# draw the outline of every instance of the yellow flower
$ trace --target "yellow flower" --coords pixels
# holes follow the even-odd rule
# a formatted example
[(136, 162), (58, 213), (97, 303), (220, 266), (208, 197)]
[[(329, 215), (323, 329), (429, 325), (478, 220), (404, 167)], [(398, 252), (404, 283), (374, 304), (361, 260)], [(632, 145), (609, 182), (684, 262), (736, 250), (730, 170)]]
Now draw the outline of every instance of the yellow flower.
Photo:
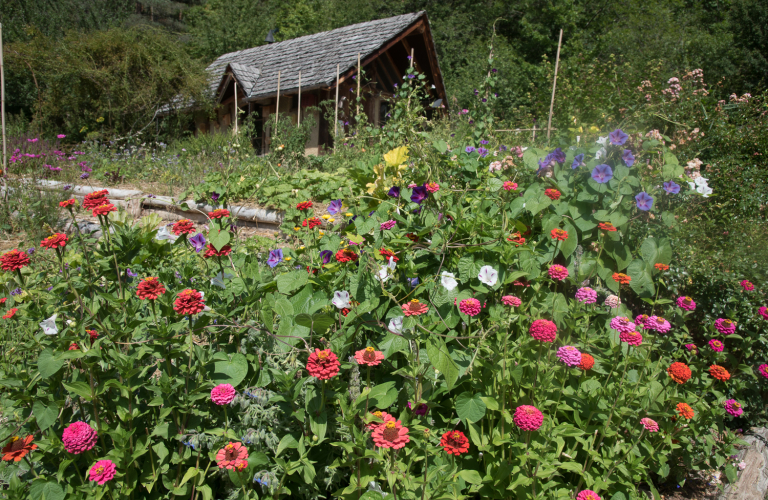
[(301, 228), (297, 226), (298, 227), (294, 227), (294, 231), (300, 231)]
[(348, 217), (353, 217), (351, 216), (355, 215), (349, 212), (345, 213), (344, 215)]
[(96, 119), (97, 123), (101, 123), (104, 122), (104, 117), (100, 117)]
[(304, 250), (305, 248), (305, 246), (303, 245), (299, 247), (300, 250)]
[(291, 260), (292, 259), (289, 255), (288, 257), (285, 257), (284, 259), (286, 262)]
[(319, 230), (318, 233), (320, 237), (324, 236), (325, 232), (321, 230)]
[(335, 218), (329, 218), (328, 221), (332, 223), (333, 222), (335, 221)]
[(320, 217), (326, 220), (328, 220), (330, 217), (330, 215), (326, 214), (325, 214)]

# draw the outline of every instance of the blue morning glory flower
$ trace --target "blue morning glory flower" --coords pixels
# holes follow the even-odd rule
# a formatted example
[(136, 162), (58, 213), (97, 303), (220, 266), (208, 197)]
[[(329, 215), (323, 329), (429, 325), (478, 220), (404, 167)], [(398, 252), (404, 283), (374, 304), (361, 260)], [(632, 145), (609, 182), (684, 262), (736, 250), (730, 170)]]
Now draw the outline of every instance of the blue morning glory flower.
[(411, 201), (415, 203), (420, 204), (427, 198), (428, 194), (426, 187), (422, 185), (423, 186), (418, 186), (413, 188), (411, 197)]
[(629, 136), (620, 129), (617, 129), (610, 133), (609, 132), (609, 137), (611, 145), (617, 145), (621, 146), (626, 142)]
[(268, 259), (267, 264), (272, 268), (276, 267), (283, 259), (283, 254), (282, 249), (278, 249), (270, 251)]
[(204, 247), (206, 243), (206, 240), (202, 233), (199, 233), (194, 236), (188, 240), (190, 244), (192, 244), (196, 252), (199, 253)]
[(678, 194), (680, 191), (681, 187), (673, 181), (663, 182), (663, 189), (669, 194)]
[(632, 167), (635, 161), (635, 158), (632, 153), (629, 149), (625, 149), (622, 154), (622, 158), (625, 163), (627, 167)]
[(592, 172), (591, 177), (598, 183), (602, 184), (608, 182), (613, 177), (613, 173), (611, 167), (606, 164), (602, 164), (595, 167)]
[(648, 211), (652, 208), (654, 200), (650, 195), (645, 192), (640, 192), (635, 198), (637, 204), (637, 208), (644, 211)]
[(391, 197), (395, 198), (399, 198), (400, 194), (400, 188), (396, 186), (393, 186), (388, 192), (388, 196)]
[(475, 148), (472, 146), (468, 146), (465, 148), (465, 152), (469, 154), (475, 151)]
[(328, 209), (329, 214), (334, 215), (336, 215), (341, 211), (342, 207), (342, 203), (341, 199), (338, 199), (333, 201), (329, 204)]
[(585, 164), (583, 161), (585, 155), (582, 153), (583, 154), (576, 155), (571, 166), (572, 169), (575, 169), (581, 166), (584, 166)]

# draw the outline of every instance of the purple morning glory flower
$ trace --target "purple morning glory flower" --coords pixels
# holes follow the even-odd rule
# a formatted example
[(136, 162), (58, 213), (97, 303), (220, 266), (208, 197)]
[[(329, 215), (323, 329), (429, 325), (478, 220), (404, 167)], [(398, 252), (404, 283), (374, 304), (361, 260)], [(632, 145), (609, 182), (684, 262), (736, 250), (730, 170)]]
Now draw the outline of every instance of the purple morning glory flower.
[(65, 191), (66, 191), (72, 188), (72, 187), (73, 186), (68, 184), (63, 187), (64, 192)]
[(669, 194), (678, 194), (680, 191), (681, 187), (673, 181), (663, 182), (663, 189)]
[(391, 197), (395, 198), (399, 198), (400, 194), (400, 188), (396, 186), (393, 186), (388, 192), (388, 196)]
[(202, 233), (199, 233), (194, 236), (188, 240), (190, 244), (192, 244), (196, 252), (199, 253), (204, 247), (206, 243), (206, 240)]
[(82, 179), (88, 179), (90, 175), (90, 174), (86, 173), (88, 172), (81, 174), (80, 177)]
[(422, 185), (423, 186), (418, 186), (413, 188), (411, 197), (411, 201), (415, 203), (420, 204), (427, 198), (428, 194), (426, 187)]
[(35, 247), (30, 247), (26, 252), (27, 254), (31, 256), (32, 255), (35, 253), (36, 249)]
[(413, 74), (409, 74), (407, 75), (409, 79), (411, 79), (415, 78), (415, 75)]
[(626, 142), (629, 136), (619, 129), (617, 129), (610, 133), (609, 132), (609, 137), (611, 145), (617, 145), (621, 146)]
[(632, 153), (629, 149), (625, 149), (622, 154), (622, 158), (625, 163), (627, 167), (632, 167), (635, 161), (635, 158)]
[(278, 249), (270, 251), (268, 261), (267, 259), (267, 264), (272, 268), (276, 267), (283, 259), (283, 254), (282, 249)]
[(408, 278), (409, 286), (410, 284), (411, 288), (415, 288), (419, 283), (419, 281), (418, 277), (414, 277), (416, 278)]
[(564, 152), (558, 147), (547, 156), (547, 158), (553, 159), (559, 163), (564, 163), (566, 156)]
[(482, 140), (479, 142), (483, 145), (486, 145), (490, 142), (486, 140)]
[(613, 173), (611, 167), (606, 164), (601, 164), (594, 168), (591, 175), (594, 180), (598, 183), (602, 184), (607, 182), (613, 177)]
[(11, 294), (12, 296), (16, 296), (21, 294), (22, 293), (22, 289), (21, 288), (17, 288), (13, 290), (12, 289)]
[(486, 148), (482, 147), (479, 147), (477, 151), (480, 156), (483, 157), (487, 156), (489, 153), (489, 152)]
[(128, 277), (133, 278), (135, 278), (139, 275), (130, 270), (130, 268), (126, 268), (126, 273)]
[(336, 215), (341, 211), (342, 207), (342, 199), (338, 199), (333, 201), (329, 204), (327, 211), (328, 210), (329, 214), (334, 215)]
[(582, 153), (583, 154), (576, 155), (571, 166), (572, 169), (575, 169), (581, 166), (585, 165), (583, 161), (585, 155)]
[(475, 151), (475, 148), (472, 146), (468, 146), (465, 148), (465, 152), (467, 153), (471, 153)]
[(503, 145), (500, 145), (499, 148), (500, 151), (506, 151), (508, 150), (507, 146)]
[(644, 211), (648, 211), (652, 208), (654, 199), (650, 195), (645, 192), (640, 192), (635, 198), (637, 204), (637, 208)]
[(482, 98), (481, 101), (483, 102), (487, 102), (487, 99), (486, 98)]
[(216, 201), (219, 199), (220, 195), (216, 192), (212, 192), (210, 196), (211, 196), (212, 201)]
[(333, 252), (329, 250), (324, 250), (319, 253), (319, 255), (322, 261), (322, 264), (325, 265), (329, 263), (333, 255)]

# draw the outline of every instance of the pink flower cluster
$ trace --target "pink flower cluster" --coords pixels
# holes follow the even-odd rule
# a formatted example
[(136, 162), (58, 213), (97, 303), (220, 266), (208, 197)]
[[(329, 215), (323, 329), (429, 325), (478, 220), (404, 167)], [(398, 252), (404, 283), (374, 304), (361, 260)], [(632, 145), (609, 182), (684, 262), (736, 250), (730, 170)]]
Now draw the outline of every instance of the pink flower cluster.
[(645, 325), (648, 321), (650, 317), (646, 314), (640, 314), (642, 315), (638, 315), (635, 319), (636, 324), (644, 327)]
[(671, 328), (671, 324), (665, 319), (659, 316), (650, 316), (644, 325), (644, 329), (651, 329), (663, 334), (668, 332)]
[(725, 409), (729, 415), (736, 417), (742, 415), (743, 411), (742, 405), (733, 399), (729, 399), (724, 402)]
[(93, 465), (89, 471), (89, 480), (101, 485), (114, 478), (116, 470), (115, 464), (110, 460), (100, 460)]
[(621, 301), (619, 297), (615, 295), (609, 295), (605, 300), (604, 305), (613, 309), (618, 308), (618, 307), (621, 303)]
[(677, 298), (677, 305), (681, 308), (689, 311), (693, 311), (696, 307), (696, 303), (691, 299), (693, 298), (687, 296)]
[(755, 289), (754, 285), (749, 281), (747, 280), (743, 280), (740, 284), (745, 291), (751, 291)]
[(595, 492), (591, 490), (583, 490), (577, 494), (576, 499), (577, 500), (601, 500), (601, 497)]
[(92, 449), (95, 445), (98, 437), (96, 432), (88, 423), (81, 421), (77, 421), (68, 426), (64, 431), (62, 437), (62, 441), (67, 452), (75, 454), (79, 454)]
[(596, 303), (597, 299), (597, 292), (589, 287), (582, 287), (576, 292), (575, 297), (577, 301), (583, 303), (588, 304), (592, 304)]
[(517, 407), (512, 421), (522, 430), (527, 431), (535, 431), (539, 429), (543, 422), (543, 414), (536, 407), (529, 405), (524, 405)]
[(737, 323), (729, 319), (719, 318), (715, 321), (715, 327), (718, 331), (724, 335), (729, 335), (735, 333)]
[(550, 267), (548, 271), (549, 276), (553, 279), (560, 281), (565, 280), (569, 275), (568, 269), (563, 266), (557, 264)]
[(578, 366), (581, 362), (581, 352), (573, 346), (564, 346), (559, 348), (556, 354), (561, 361), (568, 366)]
[(625, 317), (618, 317), (618, 316), (611, 319), (610, 326), (611, 328), (620, 332), (621, 333), (625, 333), (634, 332), (636, 329), (636, 325), (629, 318)]
[(641, 425), (643, 425), (646, 430), (650, 432), (658, 432), (659, 430), (659, 426), (657, 422), (647, 417), (640, 420)]
[(637, 346), (642, 344), (643, 338), (640, 333), (635, 331), (629, 332), (620, 332), (620, 341), (626, 343), (631, 346)]
[(724, 349), (724, 344), (720, 341), (716, 339), (711, 339), (708, 343), (711, 349), (716, 352), (722, 352)]
[(556, 325), (551, 321), (544, 319), (539, 319), (534, 321), (529, 329), (530, 335), (535, 339), (544, 342), (554, 342), (556, 337), (557, 329)]
[(396, 221), (392, 220), (388, 220), (388, 221), (381, 223), (380, 228), (382, 230), (389, 230), (393, 228), (396, 224)]
[(477, 299), (473, 298), (468, 298), (463, 300), (459, 304), (459, 310), (463, 313), (471, 317), (473, 317), (480, 313), (481, 309), (480, 303)]
[(761, 364), (758, 368), (759, 373), (764, 377), (767, 379), (768, 379), (768, 364)]
[(504, 304), (510, 307), (518, 307), (522, 304), (522, 300), (519, 298), (515, 296), (509, 295), (505, 295), (507, 296), (503, 296), (501, 300), (503, 304)]
[(759, 308), (759, 313), (763, 318), (768, 320), (768, 307), (767, 307), (764, 306)]
[(236, 396), (236, 392), (233, 386), (229, 384), (220, 384), (212, 389), (211, 394), (211, 399), (215, 404), (220, 405), (226, 405), (232, 402)]

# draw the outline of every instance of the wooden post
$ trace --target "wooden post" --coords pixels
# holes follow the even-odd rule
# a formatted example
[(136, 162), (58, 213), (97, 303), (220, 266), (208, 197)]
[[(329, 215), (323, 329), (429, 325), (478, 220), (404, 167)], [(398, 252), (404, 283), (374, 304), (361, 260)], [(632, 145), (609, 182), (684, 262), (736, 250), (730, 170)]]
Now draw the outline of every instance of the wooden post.
[(338, 121), (339, 87), (339, 71), (341, 65), (337, 64), (336, 85), (335, 108), (335, 112), (334, 143), (334, 150), (336, 145), (336, 137), (338, 134)]
[(411, 48), (410, 55), (410, 68), (412, 69), (414, 65), (414, 50), (415, 49)]
[(2, 133), (3, 151), (2, 160), (3, 172), (5, 173), (7, 169), (6, 135), (5, 118), (5, 109), (4, 86), (4, 75), (3, 56), (2, 33), (2, 24), (0, 24), (0, 112), (2, 123)]
[(301, 123), (301, 69), (299, 72), (298, 93), (298, 99), (297, 116), (297, 120), (299, 127)]
[[(415, 49), (411, 48), (410, 53), (410, 64), (409, 69), (412, 70), (414, 65), (414, 50)], [(407, 105), (407, 109), (409, 112), (410, 106), (410, 96), (408, 98)]]
[(237, 85), (235, 78), (234, 80), (234, 76), (233, 74), (234, 90), (234, 101), (235, 123), (235, 133), (237, 136), (238, 130), (238, 106)]
[(360, 102), (360, 89), (361, 83), (360, 85), (361, 75), (361, 62), (360, 53), (358, 53), (358, 60), (357, 83), (357, 89), (356, 108), (355, 123), (358, 123), (359, 110)]
[(555, 95), (557, 76), (558, 69), (559, 63), (559, 57), (561, 46), (563, 33), (563, 29), (560, 29), (558, 46), (556, 58), (556, 63), (554, 77), (551, 99), (550, 109), (549, 114), (548, 121), (547, 134), (547, 138), (548, 144), (550, 139), (551, 125)]
[(275, 114), (276, 114), (275, 122), (276, 126), (277, 126), (279, 114), (279, 109), (280, 89), (281, 75), (281, 71), (278, 71), (277, 93), (276, 106)]

